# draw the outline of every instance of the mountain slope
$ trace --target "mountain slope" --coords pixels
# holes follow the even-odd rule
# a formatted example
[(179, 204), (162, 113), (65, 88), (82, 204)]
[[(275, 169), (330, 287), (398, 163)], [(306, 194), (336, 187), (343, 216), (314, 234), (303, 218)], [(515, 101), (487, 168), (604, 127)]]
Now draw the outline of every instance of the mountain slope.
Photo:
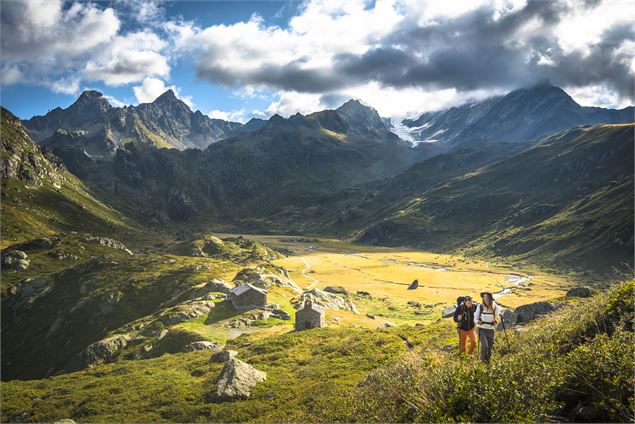
[(119, 213), (97, 199), (81, 181), (67, 171), (58, 158), (42, 151), (38, 145), (31, 139), (18, 118), (3, 108), (1, 112), (2, 129), (0, 135), (2, 144), (0, 164), (0, 173), (2, 177), (2, 247), (38, 237), (53, 234), (59, 231), (83, 230), (98, 234), (128, 233), (138, 231), (138, 227)]
[[(606, 270), (618, 263), (632, 263), (633, 249), (633, 123), (573, 129), (547, 139), (528, 149), (411, 195), (391, 207), (362, 230), (358, 238), (362, 243), (401, 245), (406, 244), (431, 249), (455, 249), (468, 245), (471, 253), (549, 260), (552, 265), (576, 266)], [(408, 170), (400, 179), (416, 178), (413, 170)]]
[(454, 145), (476, 140), (512, 142), (526, 142), (559, 132), (574, 126), (633, 122), (634, 116), (633, 107), (616, 110), (593, 107), (583, 107), (576, 103), (567, 93), (546, 81), (538, 85), (513, 91), (505, 96), (491, 98), (481, 102), (465, 105), (434, 113), (426, 113), (414, 120), (404, 120), (403, 124), (410, 128), (414, 136), (419, 140), (433, 140)]
[[(54, 147), (65, 142), (63, 137), (66, 133), (74, 132), (76, 137), (75, 143), (92, 155), (111, 155), (116, 148), (130, 141), (140, 141), (152, 143), (158, 147), (171, 147), (179, 149), (192, 148), (204, 148), (211, 143), (237, 134), (242, 131), (242, 124), (218, 119), (212, 119), (204, 115), (200, 111), (192, 112), (186, 104), (177, 98), (172, 90), (168, 90), (153, 102), (119, 108), (112, 107), (101, 93), (94, 91), (86, 91), (67, 109), (56, 108), (43, 116), (36, 116), (22, 122), (33, 138), (42, 144)], [(62, 129), (62, 135), (56, 130)]]

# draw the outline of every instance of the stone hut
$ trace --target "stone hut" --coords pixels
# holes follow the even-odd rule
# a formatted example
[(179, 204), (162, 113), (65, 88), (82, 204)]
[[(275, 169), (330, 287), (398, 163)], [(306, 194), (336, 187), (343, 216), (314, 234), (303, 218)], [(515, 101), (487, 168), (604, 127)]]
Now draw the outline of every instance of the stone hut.
[(233, 288), (229, 293), (229, 297), (235, 309), (240, 310), (246, 310), (260, 308), (264, 307), (267, 302), (266, 295), (266, 291), (247, 283), (243, 283)]
[(306, 300), (302, 309), (298, 310), (296, 313), (295, 331), (323, 327), (325, 326), (325, 310), (321, 307), (315, 304), (310, 300)]

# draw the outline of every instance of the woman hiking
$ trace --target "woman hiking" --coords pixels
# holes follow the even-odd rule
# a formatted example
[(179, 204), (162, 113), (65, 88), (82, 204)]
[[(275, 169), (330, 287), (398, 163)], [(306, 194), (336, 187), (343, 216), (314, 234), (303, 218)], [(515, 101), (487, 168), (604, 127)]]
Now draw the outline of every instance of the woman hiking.
[(473, 354), (476, 344), (475, 314), (476, 308), (470, 296), (466, 296), (458, 306), (454, 314), (454, 321), (458, 323), (459, 343), (459, 349), (461, 353), (466, 353), (466, 341), (468, 337), (470, 341), (467, 351), (469, 355)]
[(479, 326), (478, 335), (481, 346), (480, 354), (480, 358), (484, 363), (489, 363), (494, 342), (495, 336), (495, 329), (497, 325), (501, 320), (500, 309), (496, 303), (491, 292), (481, 292), (482, 303), (476, 308), (475, 319)]

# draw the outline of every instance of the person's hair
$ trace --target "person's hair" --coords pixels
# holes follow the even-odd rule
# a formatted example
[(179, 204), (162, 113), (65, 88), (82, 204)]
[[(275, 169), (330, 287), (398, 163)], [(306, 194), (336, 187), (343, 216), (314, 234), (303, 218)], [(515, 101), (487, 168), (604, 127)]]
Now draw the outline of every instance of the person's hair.
[(483, 303), (487, 308), (492, 309), (494, 308), (493, 303), (494, 305), (494, 300), (492, 295), (488, 293), (485, 293), (483, 297)]

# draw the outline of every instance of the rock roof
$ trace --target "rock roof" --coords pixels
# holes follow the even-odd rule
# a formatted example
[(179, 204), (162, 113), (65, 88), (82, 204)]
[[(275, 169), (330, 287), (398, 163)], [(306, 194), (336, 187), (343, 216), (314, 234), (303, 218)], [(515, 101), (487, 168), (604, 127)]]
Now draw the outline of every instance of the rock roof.
[(248, 283), (243, 283), (233, 288), (230, 292), (231, 293), (237, 296), (238, 296), (250, 290), (255, 290), (263, 294), (266, 294), (266, 291), (257, 287), (254, 286)]

